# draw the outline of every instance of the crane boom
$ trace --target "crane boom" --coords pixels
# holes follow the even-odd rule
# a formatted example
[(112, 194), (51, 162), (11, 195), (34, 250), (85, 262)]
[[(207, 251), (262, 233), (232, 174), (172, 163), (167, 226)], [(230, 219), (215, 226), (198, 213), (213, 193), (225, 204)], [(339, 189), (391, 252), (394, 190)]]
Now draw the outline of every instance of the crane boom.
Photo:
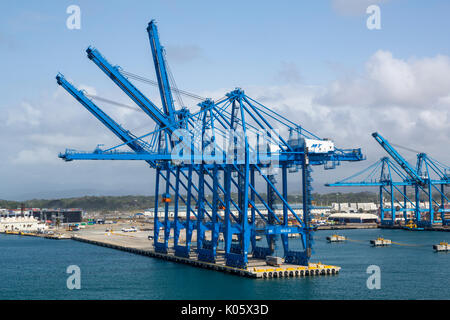
[(153, 19), (148, 25), (147, 30), (151, 47), (153, 59), (155, 67), (161, 99), (164, 111), (171, 121), (175, 122), (175, 109), (167, 72), (166, 64), (165, 62), (163, 48), (160, 43), (159, 38), (158, 32), (156, 24)]
[(90, 59), (107, 75), (149, 116), (162, 128), (166, 128), (171, 134), (173, 130), (170, 126), (174, 122), (170, 122), (165, 115), (161, 112), (159, 108), (154, 104), (144, 95), (126, 78), (121, 74), (117, 67), (113, 67), (100, 53), (97, 49), (89, 47), (86, 51), (89, 59)]
[(82, 90), (77, 90), (71, 83), (67, 81), (63, 75), (59, 73), (56, 77), (58, 83), (78, 101), (100, 121), (109, 129), (120, 139), (130, 147), (134, 151), (139, 153), (146, 152), (145, 148), (139, 143), (135, 140), (136, 138), (123, 128), (111, 118), (104, 112), (85, 95)]
[(424, 181), (412, 166), (398, 153), (390, 143), (379, 134), (376, 132), (371, 134), (375, 139), (386, 151), (401, 167), (414, 181), (420, 184), (424, 184)]

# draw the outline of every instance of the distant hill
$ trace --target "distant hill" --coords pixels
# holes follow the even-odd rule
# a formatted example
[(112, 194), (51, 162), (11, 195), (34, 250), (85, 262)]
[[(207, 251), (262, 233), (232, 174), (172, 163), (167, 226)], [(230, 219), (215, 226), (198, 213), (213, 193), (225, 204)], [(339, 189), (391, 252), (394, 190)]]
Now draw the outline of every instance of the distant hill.
[[(88, 211), (101, 211), (106, 210), (129, 211), (142, 210), (154, 207), (154, 196), (139, 196), (129, 195), (127, 196), (90, 196), (55, 199), (34, 199), (21, 202), (17, 201), (12, 201), (0, 200), (0, 208), (15, 209), (20, 208), (22, 203), (28, 208), (58, 208), (62, 209), (73, 208), (81, 208)], [(319, 194), (313, 194), (314, 201), (318, 205), (329, 205), (333, 202), (376, 202), (378, 198), (377, 193), (367, 192), (360, 192), (356, 193), (341, 193)], [(295, 203), (300, 203), (302, 199), (300, 195), (292, 195), (288, 197), (290, 202)], [(180, 206), (185, 204), (180, 199)], [(237, 201), (235, 194), (233, 198)], [(208, 201), (211, 201), (210, 196)], [(262, 195), (264, 199), (266, 197)]]
[[(89, 211), (142, 211), (146, 209), (154, 207), (154, 196), (143, 196), (130, 195), (126, 196), (90, 196), (55, 199), (36, 199), (24, 201), (14, 201), (0, 200), (0, 208), (13, 209), (21, 208), (22, 202), (26, 208), (57, 208), (61, 209), (74, 208), (80, 208)], [(333, 193), (321, 194), (317, 193), (313, 194), (313, 200), (315, 205), (320, 206), (327, 206), (334, 202), (349, 203), (379, 202), (378, 194), (374, 192), (366, 192), (346, 193)], [(290, 203), (301, 203), (303, 198), (299, 195), (289, 195), (288, 199)], [(232, 197), (237, 203), (237, 197), (234, 193)], [(426, 201), (425, 196), (421, 195), (421, 201)], [(410, 199), (414, 199), (413, 195), (408, 194)], [(265, 195), (261, 193), (262, 199), (266, 199)], [(184, 205), (183, 201), (180, 199), (180, 206)], [(208, 201), (211, 202), (211, 197), (207, 196)], [(397, 199), (401, 199), (400, 195), (397, 195)], [(432, 195), (437, 199), (438, 195)], [(184, 199), (187, 195), (182, 195)], [(279, 198), (276, 203), (280, 203)], [(449, 193), (446, 197), (450, 197)], [(257, 199), (257, 203), (261, 202)]]
[(85, 197), (80, 197), (56, 199), (34, 199), (21, 202), (0, 200), (0, 208), (15, 209), (20, 207), (22, 203), (28, 208), (58, 208), (62, 209), (73, 208), (81, 208), (85, 210), (101, 211), (106, 210), (130, 211), (135, 210), (141, 210), (155, 206), (154, 205), (154, 196), (83, 196)]

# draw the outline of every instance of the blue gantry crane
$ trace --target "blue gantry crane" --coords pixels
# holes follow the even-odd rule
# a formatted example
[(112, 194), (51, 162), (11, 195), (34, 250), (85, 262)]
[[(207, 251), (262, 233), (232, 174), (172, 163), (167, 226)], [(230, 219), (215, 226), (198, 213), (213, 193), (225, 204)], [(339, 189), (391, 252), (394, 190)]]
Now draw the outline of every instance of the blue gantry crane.
[[(384, 157), (367, 168), (349, 177), (335, 183), (325, 184), (330, 187), (338, 186), (342, 187), (357, 186), (374, 186), (379, 187), (380, 215), (382, 225), (395, 225), (396, 213), (403, 214), (405, 222), (408, 221), (408, 212), (412, 212), (414, 216), (413, 220), (417, 226), (430, 226), (435, 223), (450, 224), (450, 209), (448, 205), (449, 201), (444, 188), (450, 184), (450, 168), (424, 153), (418, 153), (416, 166), (414, 167), (383, 137), (376, 132), (371, 135), (380, 144), (390, 157)], [(390, 206), (385, 206), (385, 198), (389, 201)], [(420, 206), (422, 201), (426, 203), (425, 207)], [(436, 219), (437, 215), (441, 220)]]
[[(160, 43), (156, 24), (152, 19), (147, 28), (162, 105), (161, 109), (130, 82), (129, 77), (138, 80), (142, 78), (110, 64), (96, 48), (87, 48), (88, 57), (156, 123), (155, 129), (144, 135), (136, 136), (118, 124), (95, 104), (84, 92), (77, 89), (59, 73), (56, 81), (121, 140), (121, 144), (106, 149), (98, 147), (92, 152), (84, 152), (68, 149), (59, 155), (64, 161), (83, 160), (133, 160), (146, 161), (156, 172), (155, 183), (154, 250), (163, 253), (172, 253), (180, 257), (190, 258), (195, 254), (200, 261), (216, 262), (219, 257), (224, 257), (227, 266), (247, 268), (249, 253), (255, 258), (263, 258), (274, 253), (275, 238), (280, 236), (286, 263), (307, 265), (312, 252), (313, 237), (310, 214), (312, 206), (312, 166), (322, 165), (327, 169), (332, 169), (342, 161), (359, 161), (364, 159), (360, 149), (338, 149), (330, 139), (322, 139), (290, 120), (246, 95), (242, 89), (237, 88), (216, 101), (205, 99), (198, 104), (199, 110), (193, 111), (181, 105), (177, 109), (172, 93), (186, 93), (177, 89), (167, 63), (164, 50)], [(288, 201), (288, 175), (300, 170), (303, 201), (303, 213), (295, 212)], [(302, 249), (290, 247), (288, 235), (292, 233), (300, 234)], [(256, 237), (258, 233), (266, 236), (267, 246), (257, 244)], [(280, 214), (275, 208), (275, 203), (280, 204), (282, 209)], [(164, 206), (163, 212), (159, 214), (159, 206)], [(173, 234), (173, 246), (169, 240)], [(291, 178), (298, 179), (293, 173)]]

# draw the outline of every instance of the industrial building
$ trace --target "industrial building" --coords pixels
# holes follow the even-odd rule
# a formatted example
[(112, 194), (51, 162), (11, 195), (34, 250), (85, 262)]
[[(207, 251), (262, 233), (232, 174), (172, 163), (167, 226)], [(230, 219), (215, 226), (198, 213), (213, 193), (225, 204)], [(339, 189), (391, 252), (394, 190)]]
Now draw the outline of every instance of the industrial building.
[(44, 223), (33, 217), (27, 216), (25, 217), (16, 216), (12, 217), (0, 217), (0, 232), (14, 232), (18, 231), (27, 232), (42, 232), (48, 229), (48, 226)]
[(328, 216), (328, 220), (331, 221), (342, 223), (375, 223), (379, 220), (378, 216), (374, 214), (364, 213), (335, 213)]
[(40, 221), (46, 222), (50, 224), (56, 224), (58, 221), (60, 224), (69, 223), (78, 223), (82, 221), (83, 215), (83, 211), (80, 209), (50, 209), (28, 208), (24, 208), (20, 209), (10, 210), (3, 209), (0, 212), (0, 217), (32, 217)]
[[(311, 214), (315, 216), (328, 216), (331, 212), (332, 208), (328, 206), (314, 206), (311, 210)], [(291, 204), (290, 206), (296, 215), (303, 215), (303, 204)], [(269, 210), (262, 205), (257, 204), (255, 207), (261, 214), (261, 215), (266, 217), (269, 216)], [(179, 206), (177, 214), (179, 218), (186, 218), (186, 206)], [(155, 213), (154, 209), (146, 209), (141, 215), (148, 218), (154, 218)], [(272, 211), (276, 214), (281, 216), (283, 213), (282, 207), (278, 208), (275, 204)], [(175, 217), (175, 210), (174, 206), (169, 206), (168, 211), (168, 217)], [(165, 216), (165, 208), (158, 208), (158, 216)], [(220, 217), (224, 217), (225, 209), (220, 210), (220, 209), (216, 211)], [(239, 210), (231, 210), (230, 212), (237, 215)], [(291, 212), (288, 216), (290, 218), (294, 218), (294, 216)]]
[(62, 224), (69, 223), (78, 223), (82, 221), (83, 212), (79, 209), (65, 209), (61, 210), (57, 209), (44, 209), (39, 211), (33, 211), (33, 216), (41, 221), (45, 221), (50, 222), (54, 224), (58, 222)]
[(338, 212), (356, 213), (357, 212), (373, 212), (377, 210), (378, 208), (377, 204), (373, 202), (365, 203), (340, 203), (336, 202), (338, 203), (332, 203), (331, 206), (331, 211)]

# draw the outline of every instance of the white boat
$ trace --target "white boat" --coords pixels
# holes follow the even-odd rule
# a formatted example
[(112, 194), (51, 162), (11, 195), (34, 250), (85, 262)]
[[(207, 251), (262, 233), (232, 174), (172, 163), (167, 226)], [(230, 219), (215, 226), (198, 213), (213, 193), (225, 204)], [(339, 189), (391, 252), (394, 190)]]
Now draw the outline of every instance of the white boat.
[(387, 246), (393, 243), (392, 242), (392, 241), (388, 239), (385, 239), (380, 237), (374, 240), (370, 240), (370, 243), (374, 246)]
[(448, 251), (450, 250), (450, 245), (446, 242), (440, 242), (439, 244), (435, 245), (433, 245), (433, 249), (437, 252), (441, 252)]
[(342, 242), (347, 240), (345, 236), (337, 235), (335, 234), (327, 237), (327, 241), (332, 242)]

